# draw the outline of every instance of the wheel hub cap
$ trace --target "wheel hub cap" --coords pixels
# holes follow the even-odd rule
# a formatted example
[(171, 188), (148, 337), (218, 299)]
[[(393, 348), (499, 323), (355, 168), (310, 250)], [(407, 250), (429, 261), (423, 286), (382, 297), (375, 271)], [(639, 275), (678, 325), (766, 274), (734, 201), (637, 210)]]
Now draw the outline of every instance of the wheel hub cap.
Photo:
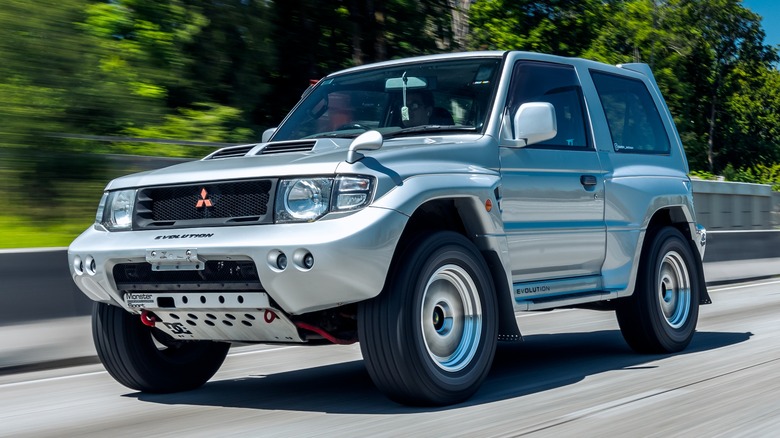
[(667, 323), (672, 328), (677, 329), (681, 327), (688, 321), (691, 305), (691, 300), (690, 277), (683, 258), (677, 251), (669, 251), (663, 258), (659, 272), (658, 282), (659, 288), (658, 296), (661, 309)]
[(482, 323), (481, 304), (477, 287), (469, 274), (458, 265), (446, 265), (439, 268), (430, 278), (425, 288), (420, 318), (424, 344), (429, 355), (436, 365), (446, 371), (453, 372), (461, 370), (471, 362), (478, 348), (481, 335)]

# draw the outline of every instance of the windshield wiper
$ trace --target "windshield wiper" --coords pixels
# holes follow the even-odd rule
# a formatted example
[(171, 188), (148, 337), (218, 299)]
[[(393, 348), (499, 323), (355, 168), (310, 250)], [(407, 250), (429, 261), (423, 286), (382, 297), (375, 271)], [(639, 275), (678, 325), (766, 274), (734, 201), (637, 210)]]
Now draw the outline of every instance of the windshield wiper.
[(303, 137), (303, 139), (329, 138), (355, 138), (361, 133), (350, 133), (330, 132), (325, 133), (320, 133)]
[(452, 131), (459, 132), (475, 132), (478, 128), (471, 126), (441, 125), (421, 125), (402, 129), (395, 131), (383, 134), (383, 138), (389, 138), (407, 135), (412, 135), (421, 133), (452, 132)]

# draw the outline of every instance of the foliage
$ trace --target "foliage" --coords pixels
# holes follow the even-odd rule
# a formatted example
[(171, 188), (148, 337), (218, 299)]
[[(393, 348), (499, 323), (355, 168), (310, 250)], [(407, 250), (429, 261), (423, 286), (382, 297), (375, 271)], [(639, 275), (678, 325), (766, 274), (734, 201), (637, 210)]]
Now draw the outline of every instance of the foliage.
[(780, 191), (780, 163), (769, 166), (761, 163), (749, 168), (742, 168), (736, 171), (732, 169), (726, 172), (728, 181), (743, 182), (761, 184), (767, 184), (772, 185), (772, 190), (776, 191)]
[(650, 64), (684, 141), (692, 168), (718, 172), (730, 163), (737, 167), (751, 166), (763, 162), (773, 163), (780, 160), (780, 146), (777, 142), (780, 111), (778, 72), (773, 66), (778, 59), (777, 49), (765, 45), (760, 18), (742, 5), (740, 0), (624, 0), (576, 2), (563, 0), (533, 1), (479, 0), (471, 7), (472, 48), (521, 49), (584, 57), (612, 64), (643, 62)]
[(765, 45), (760, 18), (743, 6), (740, 0), (543, 0), (225, 0), (220, 2), (197, 0), (4, 0), (0, 15), (0, 196), (15, 198), (22, 214), (46, 227), (49, 220), (90, 222), (94, 201), (81, 188), (98, 191), (117, 169), (99, 154), (143, 154), (199, 158), (212, 148), (123, 142), (98, 142), (63, 138), (62, 134), (197, 140), (226, 143), (255, 141), (264, 129), (278, 124), (310, 82), (340, 68), (395, 58), (468, 49), (519, 49), (588, 58), (609, 63), (649, 62), (677, 124), (693, 174), (705, 177), (721, 172), (730, 180), (777, 183), (775, 167), (780, 160), (780, 77), (777, 49)]
[(470, 47), (477, 49), (506, 50), (527, 50), (569, 56), (578, 56), (583, 53), (602, 27), (612, 2), (597, 0), (551, 0), (543, 2), (528, 0), (482, 0), (474, 3), (469, 11), (472, 31)]
[(164, 117), (163, 123), (139, 128), (129, 128), (125, 131), (133, 137), (166, 139), (185, 139), (208, 142), (248, 142), (252, 140), (252, 133), (250, 129), (240, 127), (242, 119), (241, 112), (237, 109), (216, 104), (203, 103), (197, 104), (192, 108), (180, 108), (177, 114), (172, 114)]
[(717, 180), (717, 176), (707, 171), (695, 170), (689, 173), (690, 176), (697, 179), (704, 180)]

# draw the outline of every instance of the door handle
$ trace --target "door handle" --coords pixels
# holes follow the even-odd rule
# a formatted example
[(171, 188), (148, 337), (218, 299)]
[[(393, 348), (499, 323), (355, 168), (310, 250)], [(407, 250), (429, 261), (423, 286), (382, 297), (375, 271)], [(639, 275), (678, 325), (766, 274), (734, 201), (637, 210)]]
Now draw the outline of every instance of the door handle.
[(595, 176), (591, 175), (581, 175), (580, 179), (580, 183), (586, 188), (590, 188), (596, 185), (597, 183), (597, 179)]

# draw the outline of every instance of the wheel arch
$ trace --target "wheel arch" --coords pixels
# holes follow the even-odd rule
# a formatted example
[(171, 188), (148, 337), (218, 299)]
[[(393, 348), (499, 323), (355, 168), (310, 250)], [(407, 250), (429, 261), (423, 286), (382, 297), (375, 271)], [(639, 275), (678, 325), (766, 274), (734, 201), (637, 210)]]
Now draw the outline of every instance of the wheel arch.
[[(388, 275), (392, 275), (399, 258), (420, 235), (429, 232), (446, 230), (456, 232), (464, 236), (477, 246), (489, 270), (494, 287), (494, 292), (498, 305), (498, 322), (499, 340), (508, 341), (521, 340), (521, 334), (515, 318), (507, 261), (500, 254), (507, 253), (505, 239), (502, 239), (503, 232), (497, 233), (496, 216), (487, 210), (484, 203), (478, 196), (464, 195), (445, 198), (431, 199), (419, 205), (409, 219), (398, 243)], [(491, 202), (496, 205), (495, 199), (491, 197)]]
[(688, 210), (681, 205), (672, 205), (657, 209), (649, 220), (643, 237), (637, 250), (641, 263), (648, 245), (647, 244), (655, 235), (659, 230), (666, 226), (670, 226), (679, 230), (685, 238), (694, 255), (694, 262), (696, 265), (696, 273), (700, 290), (700, 304), (709, 304), (712, 302), (707, 290), (701, 254), (701, 250), (697, 247), (697, 226), (692, 220), (692, 216)]

